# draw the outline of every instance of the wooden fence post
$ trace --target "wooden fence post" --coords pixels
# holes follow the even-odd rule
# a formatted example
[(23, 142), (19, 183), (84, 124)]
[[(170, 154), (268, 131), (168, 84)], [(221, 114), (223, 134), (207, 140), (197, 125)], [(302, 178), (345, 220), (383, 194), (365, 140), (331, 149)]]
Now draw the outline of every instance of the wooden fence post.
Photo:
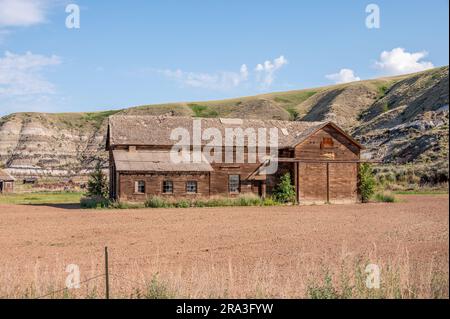
[(105, 247), (105, 295), (106, 299), (109, 299), (110, 296), (109, 291), (109, 275), (108, 258), (108, 249), (109, 248)]

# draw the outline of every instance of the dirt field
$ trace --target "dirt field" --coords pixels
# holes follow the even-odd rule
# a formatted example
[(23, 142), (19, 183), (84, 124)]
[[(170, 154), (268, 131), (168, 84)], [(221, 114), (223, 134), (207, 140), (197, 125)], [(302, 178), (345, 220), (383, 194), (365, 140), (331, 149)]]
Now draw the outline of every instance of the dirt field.
[[(400, 203), (384, 204), (290, 207), (178, 209), (151, 209), (128, 211), (94, 211), (41, 206), (0, 205), (0, 297), (35, 297), (64, 286), (67, 264), (76, 264), (80, 266), (82, 280), (104, 273), (103, 254), (104, 246), (109, 246), (112, 295), (116, 297), (138, 297), (151, 286), (153, 297), (156, 291), (162, 297), (178, 296), (189, 297), (311, 297), (313, 292), (330, 291), (342, 297), (448, 297), (449, 235), (449, 216), (448, 195), (431, 196), (403, 196)], [(367, 263), (381, 266), (381, 290), (345, 294), (345, 283), (356, 287), (366, 280), (364, 272)], [(100, 278), (82, 285), (80, 289), (71, 291), (69, 296), (102, 298), (104, 280)], [(327, 273), (332, 280), (334, 287), (327, 286)]]

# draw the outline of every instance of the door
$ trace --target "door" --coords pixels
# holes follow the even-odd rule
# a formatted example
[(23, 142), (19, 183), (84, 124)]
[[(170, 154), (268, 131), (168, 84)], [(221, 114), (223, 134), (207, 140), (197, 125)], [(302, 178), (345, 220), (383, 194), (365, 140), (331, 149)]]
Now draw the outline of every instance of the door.
[(328, 201), (327, 186), (328, 182), (327, 165), (326, 163), (299, 163), (298, 170), (298, 177), (299, 197), (300, 203), (308, 204), (309, 203), (325, 203)]
[(0, 181), (0, 193), (3, 193), (3, 187), (4, 185), (2, 181)]

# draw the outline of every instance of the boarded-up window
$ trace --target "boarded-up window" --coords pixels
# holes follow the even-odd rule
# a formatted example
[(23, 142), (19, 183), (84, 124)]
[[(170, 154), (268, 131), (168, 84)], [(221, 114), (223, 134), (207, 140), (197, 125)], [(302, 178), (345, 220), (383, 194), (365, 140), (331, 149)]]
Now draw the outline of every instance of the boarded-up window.
[(333, 140), (333, 139), (328, 137), (324, 137), (321, 143), (321, 149), (333, 148), (334, 145)]
[(145, 194), (145, 181), (136, 181), (135, 184), (135, 193), (144, 194)]
[(164, 181), (163, 184), (163, 193), (168, 194), (174, 193), (173, 192), (173, 182), (171, 181)]
[(229, 192), (232, 193), (239, 193), (240, 191), (240, 176), (238, 175), (229, 175)]
[(187, 182), (186, 183), (186, 192), (189, 193), (197, 193), (198, 191), (197, 186), (198, 186), (196, 181), (189, 181)]

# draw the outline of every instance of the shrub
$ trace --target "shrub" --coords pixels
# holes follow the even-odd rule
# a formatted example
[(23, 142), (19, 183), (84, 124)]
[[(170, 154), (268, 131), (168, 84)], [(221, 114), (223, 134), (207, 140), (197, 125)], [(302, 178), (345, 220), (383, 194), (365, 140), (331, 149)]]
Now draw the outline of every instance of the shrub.
[(286, 203), (295, 202), (296, 200), (296, 195), (295, 188), (292, 184), (291, 180), (290, 173), (285, 173), (281, 178), (280, 182), (277, 187), (275, 191), (275, 198), (281, 203)]
[(157, 276), (155, 275), (152, 279), (150, 283), (147, 288), (147, 293), (146, 291), (145, 298), (148, 299), (170, 299), (174, 297), (173, 293), (171, 293), (166, 284), (158, 280)]
[(360, 191), (362, 202), (367, 203), (373, 195), (375, 190), (375, 184), (376, 184), (371, 165), (367, 163), (363, 163), (360, 167)]
[(87, 196), (92, 198), (97, 197), (108, 198), (108, 185), (106, 176), (102, 171), (100, 163), (98, 163), (95, 168), (95, 169), (90, 176), (87, 187)]
[(237, 198), (235, 204), (236, 202), (237, 206), (258, 206), (262, 205), (263, 202), (262, 199), (255, 195), (242, 195)]
[(375, 201), (379, 202), (383, 202), (392, 203), (397, 202), (397, 201), (396, 197), (392, 194), (388, 193), (376, 193), (374, 197)]
[(270, 197), (268, 197), (264, 199), (262, 205), (265, 206), (275, 206), (279, 205), (279, 201), (278, 203), (274, 198)]
[(310, 285), (307, 290), (309, 298), (314, 299), (340, 299), (339, 293), (338, 292), (336, 288), (334, 287), (331, 276), (327, 273), (321, 285)]
[(190, 201), (183, 199), (175, 203), (175, 207), (180, 208), (187, 208), (191, 207), (191, 205)]
[(171, 204), (163, 198), (161, 197), (155, 196), (153, 196), (146, 200), (146, 201), (144, 205), (148, 208), (167, 208), (171, 207)]
[(134, 203), (115, 201), (110, 201), (109, 208), (116, 209), (136, 209), (143, 208), (143, 205), (138, 203)]
[(107, 208), (111, 205), (109, 200), (102, 197), (96, 196), (93, 197), (85, 197), (80, 200), (80, 204), (81, 208), (88, 209), (92, 209)]

